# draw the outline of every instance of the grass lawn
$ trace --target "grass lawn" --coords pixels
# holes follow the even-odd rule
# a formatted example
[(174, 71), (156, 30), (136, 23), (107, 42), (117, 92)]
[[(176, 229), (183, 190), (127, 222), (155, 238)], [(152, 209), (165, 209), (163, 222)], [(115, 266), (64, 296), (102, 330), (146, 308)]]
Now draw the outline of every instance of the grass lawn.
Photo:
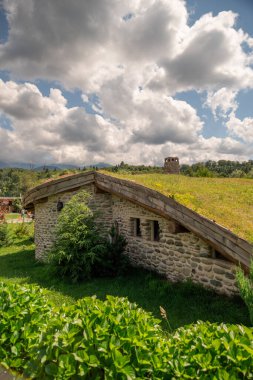
[(112, 175), (119, 178), (130, 180), (155, 190), (167, 196), (173, 196), (175, 200), (202, 215), (222, 225), (241, 237), (253, 243), (253, 218), (249, 216), (253, 216), (253, 180), (240, 178), (205, 178), (189, 177), (181, 175), (168, 175), (155, 173), (134, 175), (130, 174), (121, 174), (103, 171), (106, 174)]
[[(201, 320), (206, 321), (244, 324), (249, 326), (250, 322), (247, 309), (243, 302), (239, 297), (233, 298), (219, 296), (198, 286), (189, 283), (179, 284), (173, 284), (157, 276), (146, 271), (136, 269), (122, 277), (116, 278), (100, 278), (91, 280), (77, 284), (68, 283), (58, 279), (52, 273), (49, 266), (36, 262), (34, 258), (34, 246), (29, 239), (25, 238), (15, 240), (15, 245), (0, 248), (0, 281), (15, 283), (31, 283), (36, 284), (48, 290), (48, 297), (57, 305), (74, 303), (79, 298), (96, 294), (99, 299), (104, 299), (106, 295), (110, 295), (127, 297), (131, 302), (135, 302), (144, 309), (153, 313), (156, 317), (160, 317), (159, 310), (159, 306), (165, 308), (170, 322), (173, 328)], [(10, 224), (9, 228), (14, 231), (14, 226)]]
[(20, 213), (7, 213), (9, 214), (5, 214), (5, 219), (8, 221), (15, 220), (20, 218)]

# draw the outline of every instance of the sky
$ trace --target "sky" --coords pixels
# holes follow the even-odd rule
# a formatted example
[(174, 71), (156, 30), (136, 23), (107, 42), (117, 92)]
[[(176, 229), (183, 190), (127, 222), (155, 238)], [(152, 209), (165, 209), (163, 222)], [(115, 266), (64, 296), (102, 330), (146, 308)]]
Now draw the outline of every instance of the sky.
[(181, 164), (220, 159), (244, 161), (253, 157), (253, 0), (74, 0), (0, 0), (0, 161), (25, 162), (35, 164), (66, 163), (80, 166), (98, 162), (161, 165), (167, 156), (178, 156)]

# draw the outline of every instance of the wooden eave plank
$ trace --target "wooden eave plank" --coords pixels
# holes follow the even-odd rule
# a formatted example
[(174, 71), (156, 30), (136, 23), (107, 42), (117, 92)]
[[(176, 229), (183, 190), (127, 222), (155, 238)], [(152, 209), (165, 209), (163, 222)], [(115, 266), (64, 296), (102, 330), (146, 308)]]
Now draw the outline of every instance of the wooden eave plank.
[(39, 186), (33, 189), (25, 196), (23, 200), (24, 206), (33, 202), (40, 198), (45, 197), (52, 195), (57, 194), (89, 184), (94, 183), (94, 172), (90, 172), (85, 174), (87, 176), (81, 175), (77, 175), (79, 176), (74, 178), (72, 177), (64, 177), (61, 182), (58, 178), (58, 180), (52, 181)]

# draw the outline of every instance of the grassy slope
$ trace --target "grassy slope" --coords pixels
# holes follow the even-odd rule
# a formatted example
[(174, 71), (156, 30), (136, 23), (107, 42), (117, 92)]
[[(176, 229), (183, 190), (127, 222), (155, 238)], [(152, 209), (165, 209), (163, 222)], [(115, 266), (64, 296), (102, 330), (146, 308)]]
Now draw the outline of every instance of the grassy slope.
[(104, 171), (105, 174), (113, 175), (119, 178), (131, 180), (135, 182), (151, 188), (168, 196), (173, 196), (179, 202), (206, 217), (217, 222), (230, 230), (239, 236), (253, 243), (253, 179), (225, 178), (204, 178), (188, 177), (180, 175), (148, 174), (141, 174), (135, 175), (127, 174), (109, 173)]
[[(95, 279), (78, 284), (71, 284), (61, 281), (54, 276), (48, 266), (43, 264), (37, 263), (34, 258), (34, 246), (29, 239), (24, 238), (14, 241), (12, 246), (4, 248), (0, 248), (0, 281), (15, 283), (33, 283), (49, 290), (48, 296), (55, 304), (60, 305), (64, 302), (68, 304), (72, 303), (79, 298), (96, 294), (98, 298), (104, 299), (107, 294), (128, 297), (130, 301), (135, 302), (146, 310), (151, 312), (157, 317), (159, 317), (159, 306), (164, 307), (173, 328), (194, 322), (198, 320), (208, 320), (212, 322), (238, 323), (243, 324), (250, 325), (248, 313), (247, 309), (240, 298), (231, 299), (219, 296), (200, 287), (188, 283), (182, 284), (172, 284), (165, 280), (145, 271), (139, 270), (135, 270), (123, 277), (117, 278), (101, 278)], [(10, 229), (14, 230), (15, 226), (9, 226)]]

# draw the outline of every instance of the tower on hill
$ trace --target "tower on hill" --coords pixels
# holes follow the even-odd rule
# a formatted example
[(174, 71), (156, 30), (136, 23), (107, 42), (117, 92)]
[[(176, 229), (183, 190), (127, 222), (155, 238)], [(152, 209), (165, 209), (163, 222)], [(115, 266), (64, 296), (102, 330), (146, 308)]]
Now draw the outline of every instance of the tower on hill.
[(166, 157), (164, 163), (164, 172), (167, 174), (179, 174), (180, 172), (179, 160), (178, 157)]

